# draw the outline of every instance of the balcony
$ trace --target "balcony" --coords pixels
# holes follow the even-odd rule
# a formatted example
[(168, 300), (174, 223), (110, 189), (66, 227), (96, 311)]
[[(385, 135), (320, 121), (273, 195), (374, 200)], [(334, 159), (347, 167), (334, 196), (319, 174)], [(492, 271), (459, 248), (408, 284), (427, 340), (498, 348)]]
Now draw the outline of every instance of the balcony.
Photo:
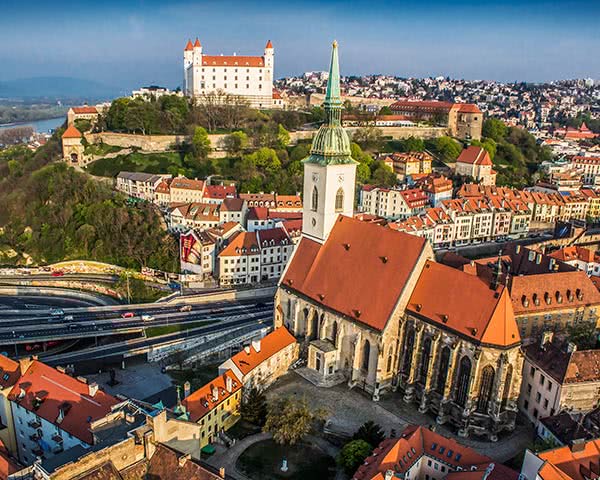
[(37, 429), (41, 427), (41, 423), (40, 421), (36, 419), (37, 420), (32, 420), (27, 423), (28, 426), (34, 429)]

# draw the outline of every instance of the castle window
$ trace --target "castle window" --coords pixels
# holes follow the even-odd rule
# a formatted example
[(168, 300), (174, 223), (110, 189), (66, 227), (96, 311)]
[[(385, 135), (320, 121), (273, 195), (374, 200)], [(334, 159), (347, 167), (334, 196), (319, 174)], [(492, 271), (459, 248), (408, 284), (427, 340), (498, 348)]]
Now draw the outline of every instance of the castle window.
[(337, 192), (336, 194), (335, 203), (335, 212), (339, 212), (343, 211), (344, 197), (344, 193), (343, 188), (340, 187)]
[(318, 191), (316, 186), (314, 186), (313, 189), (312, 193), (311, 206), (311, 210), (313, 211), (317, 211), (318, 207)]
[(468, 396), (468, 391), (470, 386), (471, 364), (470, 360), (466, 355), (461, 359), (460, 364), (458, 380), (458, 389), (456, 397), (456, 403), (464, 407)]

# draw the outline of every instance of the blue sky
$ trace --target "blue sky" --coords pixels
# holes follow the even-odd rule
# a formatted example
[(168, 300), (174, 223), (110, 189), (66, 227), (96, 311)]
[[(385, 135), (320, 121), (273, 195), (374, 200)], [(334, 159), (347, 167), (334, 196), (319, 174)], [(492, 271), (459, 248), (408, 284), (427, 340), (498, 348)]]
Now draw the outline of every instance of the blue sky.
[(90, 79), (125, 88), (154, 83), (175, 87), (181, 83), (182, 51), (188, 37), (199, 37), (207, 54), (260, 54), (268, 38), (274, 42), (276, 77), (326, 69), (331, 39), (339, 40), (342, 75), (380, 73), (414, 76), (449, 75), (456, 78), (539, 81), (579, 77), (600, 78), (600, 1), (489, 0), (351, 1), (263, 1), (243, 0), (189, 1), (147, 0), (125, 1), (108, 0), (91, 2), (64, 0), (60, 2), (0, 0), (0, 80), (37, 76), (71, 76)]

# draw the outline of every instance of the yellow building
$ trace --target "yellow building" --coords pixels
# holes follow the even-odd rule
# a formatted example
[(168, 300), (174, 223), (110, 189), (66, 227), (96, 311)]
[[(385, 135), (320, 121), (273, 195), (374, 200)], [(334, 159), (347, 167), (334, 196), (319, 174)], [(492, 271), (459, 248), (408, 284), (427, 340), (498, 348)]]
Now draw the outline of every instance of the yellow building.
[(87, 162), (87, 159), (84, 153), (84, 146), (82, 140), (83, 137), (80, 131), (71, 124), (65, 131), (62, 136), (62, 143), (63, 159), (67, 164), (72, 165), (85, 166)]
[(201, 426), (200, 439), (200, 448), (212, 443), (219, 434), (224, 432), (234, 425), (239, 418), (239, 410), (242, 392), (242, 383), (231, 370), (228, 370), (184, 399), (182, 403), (187, 410), (190, 421), (197, 423)]
[(599, 320), (598, 315), (600, 308), (600, 294), (585, 272), (578, 271), (516, 276), (512, 277), (509, 286), (516, 319), (522, 338), (537, 337), (545, 330), (563, 331), (572, 325), (587, 322), (598, 325)]

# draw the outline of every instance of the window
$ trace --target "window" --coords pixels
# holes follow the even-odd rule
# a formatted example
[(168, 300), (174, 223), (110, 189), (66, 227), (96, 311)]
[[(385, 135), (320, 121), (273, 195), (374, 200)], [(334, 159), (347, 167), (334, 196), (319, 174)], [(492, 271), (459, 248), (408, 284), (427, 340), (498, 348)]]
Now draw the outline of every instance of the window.
[(538, 417), (538, 413), (539, 413), (537, 409), (538, 408), (534, 408), (533, 412), (533, 416), (537, 419)]
[(311, 208), (312, 211), (317, 211), (318, 207), (318, 191), (316, 186), (314, 186), (313, 189), (312, 193)]
[(483, 369), (481, 377), (479, 395), (477, 403), (477, 411), (481, 413), (485, 413), (488, 405), (491, 399), (494, 380), (495, 373), (493, 367), (488, 365)]
[(541, 399), (541, 395), (540, 392), (537, 392), (536, 395), (536, 403), (540, 403)]
[(543, 386), (545, 382), (545, 378), (543, 374), (540, 377), (540, 382), (539, 380), (540, 385), (542, 385)]
[(335, 199), (335, 212), (339, 212), (343, 211), (344, 199), (344, 193), (343, 188), (340, 187), (337, 191)]

